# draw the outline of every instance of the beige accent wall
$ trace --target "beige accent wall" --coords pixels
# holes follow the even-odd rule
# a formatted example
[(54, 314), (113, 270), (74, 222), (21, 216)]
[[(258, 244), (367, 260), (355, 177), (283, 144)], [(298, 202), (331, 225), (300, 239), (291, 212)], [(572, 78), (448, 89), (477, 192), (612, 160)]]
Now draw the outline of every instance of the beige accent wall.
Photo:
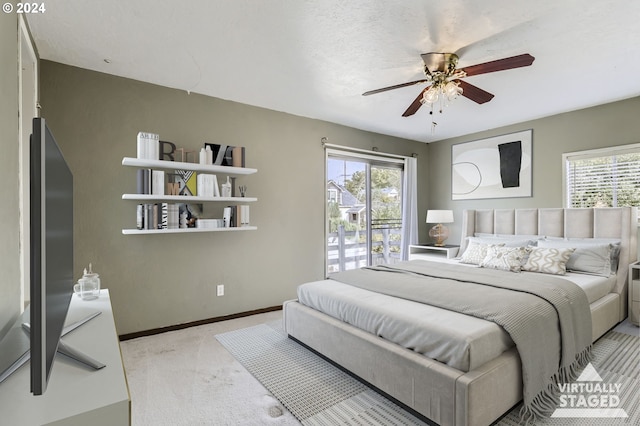
[[(562, 153), (635, 143), (640, 142), (640, 121), (637, 116), (640, 109), (640, 96), (630, 99), (504, 127), (429, 144), (429, 187), (428, 204), (429, 208), (454, 210), (455, 223), (450, 226), (451, 236), (449, 240), (450, 244), (458, 244), (461, 235), (460, 226), (461, 217), (463, 209), (506, 208), (529, 208), (563, 207), (562, 190)], [(532, 144), (533, 156), (533, 197), (522, 198), (451, 201), (451, 146), (456, 144), (533, 128), (533, 140)], [(420, 238), (428, 239), (427, 234), (423, 233)]]
[[(279, 305), (285, 300), (294, 298), (297, 284), (324, 278), (324, 242), (325, 158), (320, 138), (327, 137), (330, 143), (405, 155), (418, 154), (420, 187), (419, 211), (426, 211), (427, 190), (427, 146), (422, 143), (394, 138), (320, 121), (116, 77), (46, 61), (41, 61), (41, 96), (42, 112), (71, 166), (75, 184), (75, 252), (76, 276), (90, 262), (110, 292), (118, 333), (124, 334)], [(136, 136), (139, 130), (158, 133), (160, 138), (187, 148), (198, 149), (206, 142), (246, 146), (246, 167), (258, 168), (257, 174), (239, 178), (237, 183), (248, 185), (248, 196), (258, 197), (258, 202), (251, 205), (251, 221), (259, 230), (246, 232), (132, 236), (122, 236), (121, 229), (135, 227), (136, 202), (120, 200), (122, 193), (136, 192), (136, 170), (121, 166), (122, 157), (136, 157)], [(222, 205), (206, 204), (211, 216), (220, 218)], [(216, 297), (217, 284), (225, 284), (225, 297)], [(218, 175), (218, 181), (226, 180), (226, 175)]]
[(0, 17), (0, 168), (2, 172), (2, 185), (0, 185), (0, 261), (0, 337), (3, 336), (21, 311), (20, 302), (21, 286), (20, 282), (19, 231), (19, 174), (18, 87), (18, 19), (15, 13), (7, 14), (1, 12)]

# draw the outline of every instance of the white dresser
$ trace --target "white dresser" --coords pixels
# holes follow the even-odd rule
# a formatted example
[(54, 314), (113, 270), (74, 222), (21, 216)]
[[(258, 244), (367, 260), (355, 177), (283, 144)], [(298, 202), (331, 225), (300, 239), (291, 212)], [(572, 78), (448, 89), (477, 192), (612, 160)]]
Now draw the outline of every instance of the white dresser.
[(84, 301), (73, 295), (67, 317), (67, 323), (75, 322), (98, 310), (102, 313), (67, 335), (62, 339), (71, 346), (107, 365), (102, 369), (94, 371), (78, 363), (58, 354), (54, 363), (46, 392), (40, 396), (33, 396), (30, 392), (30, 371), (28, 362), (0, 384), (0, 424), (14, 425), (117, 426), (130, 424), (130, 398), (121, 357), (119, 342), (115, 327), (108, 290), (102, 289), (98, 300)]

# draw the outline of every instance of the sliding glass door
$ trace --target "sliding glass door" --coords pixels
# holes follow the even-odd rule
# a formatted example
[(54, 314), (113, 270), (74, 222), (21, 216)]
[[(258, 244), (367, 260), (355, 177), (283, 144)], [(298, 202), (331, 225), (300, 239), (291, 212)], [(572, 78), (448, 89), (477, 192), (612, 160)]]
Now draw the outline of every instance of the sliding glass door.
[(326, 242), (327, 274), (382, 263), (393, 263), (400, 260), (400, 243), (402, 231), (402, 200), (403, 162), (399, 160), (380, 158), (370, 155), (328, 150), (326, 169), (327, 202), (326, 206), (327, 234)]

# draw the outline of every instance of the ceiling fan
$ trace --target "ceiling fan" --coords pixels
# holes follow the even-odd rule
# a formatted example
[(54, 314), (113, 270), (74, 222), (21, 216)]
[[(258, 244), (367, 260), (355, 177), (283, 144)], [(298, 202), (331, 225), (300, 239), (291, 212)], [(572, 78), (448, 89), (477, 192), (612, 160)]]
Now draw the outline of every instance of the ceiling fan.
[(418, 96), (401, 116), (407, 117), (415, 114), (423, 104), (430, 104), (432, 109), (429, 113), (433, 114), (433, 105), (439, 101), (441, 113), (443, 102), (452, 100), (461, 95), (479, 104), (485, 103), (491, 100), (494, 95), (460, 79), (467, 77), (532, 65), (535, 58), (529, 54), (524, 54), (492, 61), (458, 69), (457, 66), (459, 58), (455, 53), (426, 53), (421, 55), (424, 62), (425, 79), (395, 85), (364, 92), (363, 97), (374, 94), (422, 83), (430, 83), (428, 87), (422, 90)]

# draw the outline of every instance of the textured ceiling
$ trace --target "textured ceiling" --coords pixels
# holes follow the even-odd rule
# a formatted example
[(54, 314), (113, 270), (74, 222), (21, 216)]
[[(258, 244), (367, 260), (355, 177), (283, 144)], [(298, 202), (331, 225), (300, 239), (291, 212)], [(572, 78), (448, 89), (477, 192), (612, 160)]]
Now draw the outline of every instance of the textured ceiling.
[[(427, 142), (466, 134), (640, 95), (640, 1), (618, 0), (420, 0), (193, 0), (189, 1), (161, 0), (47, 0), (45, 13), (26, 17), (41, 58), (79, 67), (371, 131)], [(460, 57), (459, 68), (524, 53), (532, 54), (537, 60), (529, 67), (470, 77), (465, 80), (495, 95), (493, 100), (480, 106), (465, 98), (456, 99), (440, 114), (429, 115), (427, 106), (408, 119), (400, 116), (424, 86), (412, 86), (371, 96), (360, 96), (368, 90), (423, 78), (421, 52), (456, 52)], [(432, 134), (432, 120), (438, 123)]]

